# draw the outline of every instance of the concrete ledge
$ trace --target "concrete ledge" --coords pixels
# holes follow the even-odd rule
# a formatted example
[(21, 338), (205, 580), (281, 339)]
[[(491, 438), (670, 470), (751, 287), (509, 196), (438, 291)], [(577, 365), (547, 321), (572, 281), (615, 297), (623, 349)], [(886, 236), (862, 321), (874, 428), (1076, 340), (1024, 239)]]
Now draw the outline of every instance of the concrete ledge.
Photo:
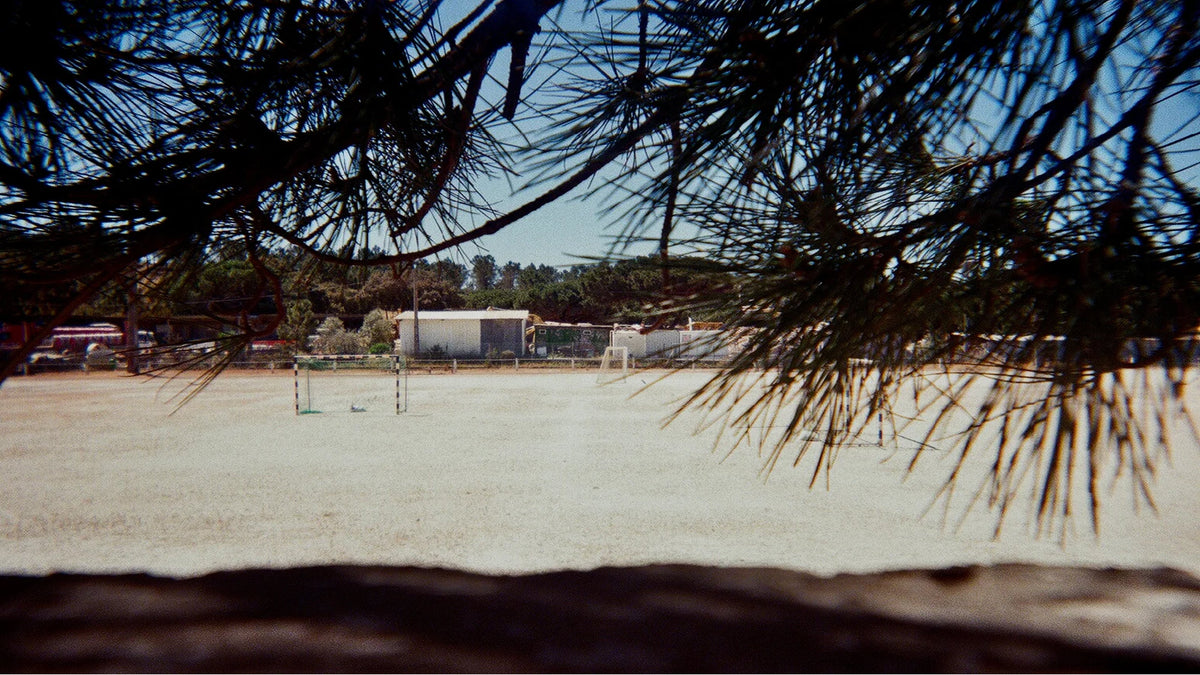
[(141, 575), (0, 576), (0, 669), (7, 671), (691, 671), (1200, 671), (1200, 580), (1173, 570), (1098, 570), (1009, 565), (822, 577), (782, 570), (663, 565), (506, 577), (439, 569), (344, 566), (219, 572), (196, 578), (174, 579)]

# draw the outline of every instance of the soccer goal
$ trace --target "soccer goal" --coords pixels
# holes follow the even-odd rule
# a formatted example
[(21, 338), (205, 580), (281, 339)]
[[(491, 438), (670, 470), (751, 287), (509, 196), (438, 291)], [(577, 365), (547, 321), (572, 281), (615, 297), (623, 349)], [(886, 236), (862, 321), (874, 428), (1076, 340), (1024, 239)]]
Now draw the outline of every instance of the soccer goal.
[(408, 410), (407, 362), (403, 356), (387, 354), (345, 356), (305, 355), (295, 357), (294, 366), (295, 409), (296, 415), (342, 413), (370, 413), (399, 414)]
[(607, 346), (601, 361), (597, 382), (602, 384), (619, 380), (628, 376), (629, 361), (628, 346)]

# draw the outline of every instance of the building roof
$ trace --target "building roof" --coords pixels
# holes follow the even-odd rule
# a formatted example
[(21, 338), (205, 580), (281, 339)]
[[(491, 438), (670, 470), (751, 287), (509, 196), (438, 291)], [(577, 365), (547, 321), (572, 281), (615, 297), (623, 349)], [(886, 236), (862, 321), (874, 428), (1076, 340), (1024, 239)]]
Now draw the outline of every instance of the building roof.
[(605, 329), (609, 330), (613, 329), (614, 324), (573, 323), (565, 322), (546, 321), (536, 324), (540, 328), (568, 328), (591, 329)]
[[(529, 310), (505, 310), (490, 309), (482, 310), (420, 311), (418, 317), (419, 321), (434, 320), (473, 320), (496, 319), (516, 319), (527, 320), (529, 316)], [(413, 311), (403, 311), (398, 316), (399, 320), (413, 320)]]

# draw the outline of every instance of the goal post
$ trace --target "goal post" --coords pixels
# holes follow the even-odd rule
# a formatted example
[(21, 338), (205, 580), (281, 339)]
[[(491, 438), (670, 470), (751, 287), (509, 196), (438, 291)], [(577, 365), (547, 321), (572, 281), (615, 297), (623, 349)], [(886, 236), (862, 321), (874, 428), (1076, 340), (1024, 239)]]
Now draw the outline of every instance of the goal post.
[(323, 413), (388, 413), (399, 414), (408, 410), (407, 361), (403, 356), (391, 354), (379, 355), (297, 355), (294, 360), (294, 409), (296, 415)]
[(628, 346), (609, 346), (605, 348), (597, 378), (597, 383), (607, 383), (622, 379), (628, 376), (629, 362)]

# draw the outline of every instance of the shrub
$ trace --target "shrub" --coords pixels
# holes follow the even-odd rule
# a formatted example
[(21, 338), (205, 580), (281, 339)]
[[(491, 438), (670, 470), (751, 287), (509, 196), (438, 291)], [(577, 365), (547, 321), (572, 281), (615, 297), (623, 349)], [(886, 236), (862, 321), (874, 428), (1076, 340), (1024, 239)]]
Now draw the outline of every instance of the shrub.
[(364, 344), (358, 334), (346, 330), (342, 321), (336, 317), (328, 317), (317, 329), (317, 339), (315, 345), (315, 351), (320, 354), (355, 354), (362, 353)]
[(375, 308), (365, 316), (359, 332), (362, 339), (368, 344), (373, 346), (377, 343), (389, 343), (396, 338), (395, 323), (388, 319), (385, 312), (380, 309)]

